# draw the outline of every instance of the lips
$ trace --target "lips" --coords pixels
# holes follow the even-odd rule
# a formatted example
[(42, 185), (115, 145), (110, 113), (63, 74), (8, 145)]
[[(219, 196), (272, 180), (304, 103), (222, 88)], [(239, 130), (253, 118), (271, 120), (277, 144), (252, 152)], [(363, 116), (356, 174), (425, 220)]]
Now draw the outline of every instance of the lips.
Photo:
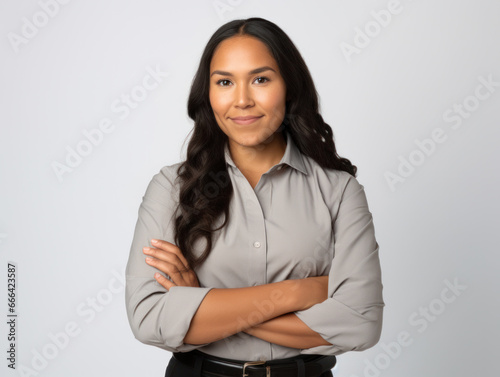
[(256, 118), (260, 118), (262, 116), (242, 116), (238, 117), (234, 117), (230, 119), (237, 120), (247, 120)]
[(249, 124), (254, 122), (262, 117), (263, 116), (239, 116), (241, 117), (237, 117), (231, 118), (235, 123), (243, 125)]

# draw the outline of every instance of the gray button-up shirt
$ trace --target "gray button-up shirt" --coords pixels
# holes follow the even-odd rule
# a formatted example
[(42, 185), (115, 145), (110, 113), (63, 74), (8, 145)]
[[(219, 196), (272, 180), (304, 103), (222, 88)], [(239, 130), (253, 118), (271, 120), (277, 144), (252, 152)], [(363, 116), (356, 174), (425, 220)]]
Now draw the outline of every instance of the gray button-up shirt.
[[(142, 248), (150, 245), (151, 238), (158, 238), (174, 243), (174, 221), (173, 212), (178, 199), (178, 182), (174, 182), (179, 163), (164, 167), (151, 179), (140, 206), (126, 271), (126, 305), (128, 317), (134, 336), (143, 343), (156, 346), (172, 352), (184, 352), (196, 349), (215, 356), (243, 360), (266, 360), (291, 357), (300, 354), (338, 355), (351, 350), (362, 350), (373, 346), (380, 337), (384, 305), (379, 257), (379, 246), (375, 238), (374, 225), (363, 187), (356, 178), (343, 171), (323, 168), (313, 160), (300, 152), (290, 136), (284, 130), (287, 146), (281, 161), (263, 174), (254, 190), (232, 160), (227, 144), (224, 152), (234, 193), (230, 203), (231, 221), (221, 230), (215, 233), (213, 248), (207, 260), (195, 270), (201, 287), (174, 286), (168, 291), (152, 277), (158, 270), (146, 263)], [(322, 275), (329, 275), (328, 299), (305, 310), (294, 312), (301, 320), (331, 344), (304, 349), (296, 349), (274, 344), (241, 332), (215, 342), (198, 345), (182, 343), (191, 321), (204, 297), (213, 288), (239, 288)], [(201, 251), (206, 241), (201, 240), (195, 249)]]

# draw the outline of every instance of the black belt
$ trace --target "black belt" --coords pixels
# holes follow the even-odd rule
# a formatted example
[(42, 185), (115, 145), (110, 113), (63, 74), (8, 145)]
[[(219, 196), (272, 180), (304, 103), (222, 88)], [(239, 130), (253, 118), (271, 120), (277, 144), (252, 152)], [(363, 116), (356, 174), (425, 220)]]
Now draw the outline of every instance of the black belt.
[(225, 376), (246, 377), (315, 377), (319, 376), (323, 373), (331, 370), (336, 365), (336, 357), (332, 355), (299, 355), (291, 358), (262, 361), (245, 361), (222, 358), (210, 355), (197, 350), (183, 353), (181, 352), (173, 353), (173, 355), (179, 362), (192, 366), (196, 365), (196, 359), (202, 359), (202, 372)]

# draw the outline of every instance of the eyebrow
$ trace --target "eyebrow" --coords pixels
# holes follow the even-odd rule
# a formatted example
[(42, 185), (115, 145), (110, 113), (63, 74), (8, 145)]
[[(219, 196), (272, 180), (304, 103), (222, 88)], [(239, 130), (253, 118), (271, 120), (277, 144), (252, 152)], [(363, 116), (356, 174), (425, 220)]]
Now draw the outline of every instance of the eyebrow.
[[(276, 72), (274, 69), (268, 66), (264, 66), (253, 70), (249, 72), (249, 75), (260, 73), (265, 71), (270, 70), (274, 72)], [(212, 72), (210, 76), (211, 77), (215, 74), (217, 74), (225, 76), (233, 76), (233, 74), (229, 72), (225, 71), (216, 70)]]

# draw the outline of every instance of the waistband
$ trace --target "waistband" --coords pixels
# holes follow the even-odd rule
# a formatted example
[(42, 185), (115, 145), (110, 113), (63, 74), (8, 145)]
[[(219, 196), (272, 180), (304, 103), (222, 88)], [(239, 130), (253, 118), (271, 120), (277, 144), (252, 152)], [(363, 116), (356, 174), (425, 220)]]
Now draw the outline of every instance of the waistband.
[(182, 353), (173, 353), (173, 356), (180, 362), (192, 366), (198, 365), (203, 373), (221, 376), (256, 377), (316, 377), (327, 371), (331, 370), (336, 365), (336, 357), (332, 355), (298, 355), (290, 358), (256, 361), (249, 361), (224, 358), (207, 354), (198, 350), (191, 350), (193, 351)]

